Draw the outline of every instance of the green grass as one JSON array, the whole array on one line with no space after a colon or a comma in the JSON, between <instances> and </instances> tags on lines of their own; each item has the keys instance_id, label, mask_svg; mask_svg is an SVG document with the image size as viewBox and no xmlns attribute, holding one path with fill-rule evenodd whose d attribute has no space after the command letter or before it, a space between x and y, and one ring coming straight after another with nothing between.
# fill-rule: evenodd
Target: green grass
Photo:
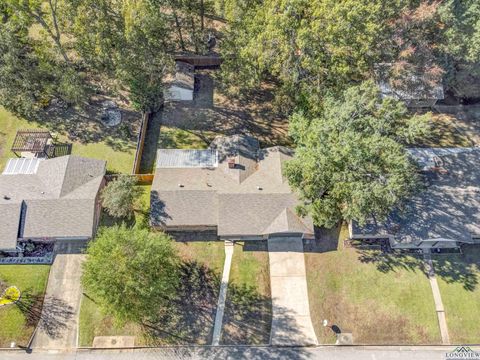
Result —
<instances>
[{"instance_id":1,"label":"green grass","mask_svg":"<svg viewBox=\"0 0 480 360\"><path fill-rule=\"evenodd\" d=\"M359 344L425 344L440 343L440 336L433 298L428 280L423 272L421 259L409 256L387 258L375 251L362 251L351 248L343 248L343 240L346 236L346 228L340 233L333 231L324 234L319 242L305 254L305 258L311 315L315 330L320 343L332 343L336 340L331 329L322 327L323 320L327 319L329 323L339 326L342 331L353 333L354 343ZM333 246L327 248L327 243Z\"/></svg>"},{"instance_id":2,"label":"green grass","mask_svg":"<svg viewBox=\"0 0 480 360\"><path fill-rule=\"evenodd\" d=\"M465 246L463 250L463 254L447 255L439 255L434 258L434 264L438 282L444 306L449 333L450 341L456 344L476 344L480 343L480 247L476 246Z\"/></svg>"},{"instance_id":3,"label":"green grass","mask_svg":"<svg viewBox=\"0 0 480 360\"><path fill-rule=\"evenodd\" d=\"M266 241L256 241L251 243L236 242L233 255L226 301L226 305L223 325L222 344L269 344L271 321L271 298L268 254Z\"/></svg>"},{"instance_id":4,"label":"green grass","mask_svg":"<svg viewBox=\"0 0 480 360\"><path fill-rule=\"evenodd\" d=\"M149 333L139 324L129 323L119 326L111 316L105 316L93 301L84 296L81 305L79 327L79 346L91 346L95 336L115 336L120 335L135 336L135 345L162 345L178 343L178 339L164 336L165 332L158 333L158 337ZM159 325L161 329L169 333L178 334L190 338L189 343L199 343L203 344L211 342L211 333L213 329L213 316L216 304L216 295L206 299L204 294L208 293L203 287L204 283L197 283L189 289L186 285L182 291L187 293L181 296L189 306L184 312L180 310L180 314L191 312L188 316L184 316L187 322L175 322L179 318L173 315L172 323L163 322ZM200 266L204 266L219 277L223 268L224 254L224 244L220 242L190 242L186 243L177 242L173 243L177 249L181 258L186 262L192 262ZM201 309L208 308L212 309L201 315L199 310L194 307L192 312L191 304ZM214 292L218 294L218 283L214 283ZM199 278L208 282L209 278L205 275ZM210 317L210 321L204 322L207 317ZM191 269L198 270L198 266Z\"/></svg>"},{"instance_id":5,"label":"green grass","mask_svg":"<svg viewBox=\"0 0 480 360\"><path fill-rule=\"evenodd\" d=\"M223 271L223 267L225 256L224 243L220 241L196 241L194 242L175 242L175 246L183 259L188 261L191 260L199 263L214 271L220 277Z\"/></svg>"},{"instance_id":6,"label":"green grass","mask_svg":"<svg viewBox=\"0 0 480 360\"><path fill-rule=\"evenodd\" d=\"M132 169L135 150L135 142L130 142L120 150L113 138L108 137L102 141L95 142L93 141L84 143L68 140L65 134L58 134L57 141L61 143L72 143L72 154L86 157L107 160L107 170L114 172L130 173ZM0 106L0 168L3 169L8 159L16 156L10 150L14 140L17 130L24 129L44 128L48 130L48 126L41 126L37 123L16 117Z\"/></svg>"},{"instance_id":7,"label":"green grass","mask_svg":"<svg viewBox=\"0 0 480 360\"><path fill-rule=\"evenodd\" d=\"M166 126L161 126L158 144L158 148L185 149L206 149L217 134L210 131L188 130L183 130L179 128L168 127Z\"/></svg>"},{"instance_id":8,"label":"green grass","mask_svg":"<svg viewBox=\"0 0 480 360\"><path fill-rule=\"evenodd\" d=\"M29 303L29 305L36 306L38 311L42 301L47 283L50 266L46 265L0 265L0 279L6 286L15 286L22 292L22 297L19 303L0 307L0 347L9 347L11 342L14 341L19 345L24 346L27 344L36 324L36 319L32 319L28 317L27 312L20 310L24 308L22 305ZM29 299L35 299L36 301L30 304Z\"/></svg>"},{"instance_id":9,"label":"green grass","mask_svg":"<svg viewBox=\"0 0 480 360\"><path fill-rule=\"evenodd\" d=\"M89 347L93 345L94 336L135 336L135 345L145 345L147 340L145 338L141 325L130 323L120 326L115 322L111 316L106 316L101 312L99 307L90 299L85 296L82 296L79 320L79 346Z\"/></svg>"}]
</instances>

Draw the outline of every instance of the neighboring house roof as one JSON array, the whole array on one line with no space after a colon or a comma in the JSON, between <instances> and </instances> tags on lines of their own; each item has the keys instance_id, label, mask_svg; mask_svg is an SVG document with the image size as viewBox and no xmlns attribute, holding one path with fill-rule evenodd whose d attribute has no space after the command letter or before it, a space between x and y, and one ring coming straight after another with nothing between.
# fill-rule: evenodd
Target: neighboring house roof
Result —
<instances>
[{"instance_id":1,"label":"neighboring house roof","mask_svg":"<svg viewBox=\"0 0 480 360\"><path fill-rule=\"evenodd\" d=\"M17 219L16 233L25 238L60 237L91 237L94 227L95 201L105 173L105 161L90 159L69 155L39 162L35 172L30 172L26 174L1 174L0 179L0 206L6 216ZM0 249L14 249L16 244L17 236L12 238L13 230L9 229L10 236L6 236L2 233Z\"/></svg>"},{"instance_id":2,"label":"neighboring house roof","mask_svg":"<svg viewBox=\"0 0 480 360\"><path fill-rule=\"evenodd\" d=\"M480 237L480 171L478 167L478 160L480 156L480 148L435 149L411 149L410 154L420 165L423 171L424 188L399 209L392 212L385 222L379 222L371 219L364 227L355 222L352 223L352 236L393 236L397 243L419 243L420 241L432 239L468 242L474 237Z\"/></svg>"},{"instance_id":3,"label":"neighboring house roof","mask_svg":"<svg viewBox=\"0 0 480 360\"><path fill-rule=\"evenodd\" d=\"M21 204L19 203L7 204L9 203L0 203L0 249L15 249L16 243L18 236L19 226L21 211Z\"/></svg>"},{"instance_id":4,"label":"neighboring house roof","mask_svg":"<svg viewBox=\"0 0 480 360\"><path fill-rule=\"evenodd\" d=\"M183 88L189 90L194 91L194 66L186 62L180 61L176 61L176 67L175 78L171 85Z\"/></svg>"},{"instance_id":5,"label":"neighboring house roof","mask_svg":"<svg viewBox=\"0 0 480 360\"><path fill-rule=\"evenodd\" d=\"M313 234L313 225L310 218L301 218L296 215L295 208L299 202L283 175L283 163L294 155L290 149L278 146L261 150L257 140L248 136L235 135L228 137L216 137L208 151L217 161L216 166L200 167L187 165L183 167L162 166L166 163L170 166L172 154L163 150L158 150L156 171L152 187L152 224L169 227L184 227L205 225L218 227L219 236L237 235L241 236L256 235L279 232L289 232ZM183 157L182 150L177 150L179 159ZM233 159L234 163L233 169L228 165Z\"/></svg>"},{"instance_id":6,"label":"neighboring house roof","mask_svg":"<svg viewBox=\"0 0 480 360\"><path fill-rule=\"evenodd\" d=\"M433 84L432 81L428 81L424 74L418 74L404 75L405 79L401 83L401 85L395 85L389 74L391 64L379 64L376 71L378 80L378 85L380 89L382 96L390 96L400 100L426 100L424 99L440 100L444 99L444 89L441 81L435 81Z\"/></svg>"}]
</instances>

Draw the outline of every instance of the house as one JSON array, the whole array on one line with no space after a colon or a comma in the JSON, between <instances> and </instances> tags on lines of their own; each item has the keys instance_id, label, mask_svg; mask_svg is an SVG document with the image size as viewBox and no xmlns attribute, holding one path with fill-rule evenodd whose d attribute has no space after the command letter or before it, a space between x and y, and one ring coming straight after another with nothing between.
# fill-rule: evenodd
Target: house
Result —
<instances>
[{"instance_id":1,"label":"house","mask_svg":"<svg viewBox=\"0 0 480 360\"><path fill-rule=\"evenodd\" d=\"M440 100L444 100L444 89L441 80L434 81L433 79L428 79L426 75L421 73L413 74L404 74L402 80L394 80L390 74L390 64L379 64L376 69L377 79L377 83L380 89L382 97L391 97L403 101L407 107L414 108L423 108L432 107Z\"/></svg>"},{"instance_id":2,"label":"house","mask_svg":"<svg viewBox=\"0 0 480 360\"><path fill-rule=\"evenodd\" d=\"M0 177L0 247L0 251L7 252L18 252L17 246L19 242L30 240L34 242L50 242L61 239L89 239L94 235L98 224L100 213L99 191L103 184L106 165L105 161L84 158L70 155L49 159L37 158L18 158L10 159Z\"/></svg>"},{"instance_id":3,"label":"house","mask_svg":"<svg viewBox=\"0 0 480 360\"><path fill-rule=\"evenodd\" d=\"M430 148L428 149L409 149L410 156L417 161L421 170L424 186L417 194L407 201L403 207L392 212L385 221L381 222L370 219L366 224L362 226L355 222L350 223L350 238L355 239L372 239L377 238L388 239L392 248L454 248L464 243L478 243L480 238L480 170L478 166L480 155L480 148Z\"/></svg>"},{"instance_id":4,"label":"house","mask_svg":"<svg viewBox=\"0 0 480 360\"><path fill-rule=\"evenodd\" d=\"M192 101L194 92L194 66L186 62L180 61L176 61L176 68L175 77L168 88L164 94L166 100L177 101Z\"/></svg>"},{"instance_id":5,"label":"house","mask_svg":"<svg viewBox=\"0 0 480 360\"><path fill-rule=\"evenodd\" d=\"M279 146L261 149L257 140L249 136L236 135L227 137L216 137L208 150L188 150L162 149L158 150L156 168L151 194L151 223L154 227L168 231L213 231L220 240L256 240L265 239L272 235L279 236L298 236L306 238L314 238L314 228L311 218L298 216L295 209L299 202L297 195L291 189L282 172L285 162L293 157L293 153L290 149Z\"/></svg>"}]
</instances>

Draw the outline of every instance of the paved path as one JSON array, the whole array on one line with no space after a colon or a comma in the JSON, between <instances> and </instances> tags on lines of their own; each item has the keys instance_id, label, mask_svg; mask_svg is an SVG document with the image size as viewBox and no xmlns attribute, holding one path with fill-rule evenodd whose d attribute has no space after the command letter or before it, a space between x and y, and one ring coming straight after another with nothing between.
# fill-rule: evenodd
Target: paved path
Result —
<instances>
[{"instance_id":1,"label":"paved path","mask_svg":"<svg viewBox=\"0 0 480 360\"><path fill-rule=\"evenodd\" d=\"M42 313L32 344L32 348L49 349L71 349L76 348L77 342L77 328L79 308L81 296L81 287L80 283L81 273L81 265L86 255L78 254L79 250L80 244L76 242L66 243L68 242L57 243L55 248L57 253L50 271Z\"/></svg>"},{"instance_id":2,"label":"paved path","mask_svg":"<svg viewBox=\"0 0 480 360\"><path fill-rule=\"evenodd\" d=\"M424 252L424 257L425 267L432 291L433 295L441 334L442 342L444 345L450 344L448 329L445 314L444 306L442 300L441 295L436 278L433 264L429 250L426 250L429 252Z\"/></svg>"},{"instance_id":3,"label":"paved path","mask_svg":"<svg viewBox=\"0 0 480 360\"><path fill-rule=\"evenodd\" d=\"M303 247L303 241L299 238L291 238L281 237L269 239L268 244L272 301L272 327L270 340L272 345L302 346L307 345L314 345L318 343L311 321L310 314Z\"/></svg>"},{"instance_id":4,"label":"paved path","mask_svg":"<svg viewBox=\"0 0 480 360\"><path fill-rule=\"evenodd\" d=\"M24 352L0 352L0 359L5 360L138 360L182 360L193 359L198 360L209 359L217 359L280 360L286 359L291 360L346 360L429 360L446 360L446 353L453 350L454 346L442 347L387 347L365 347L359 346L337 347L333 346L302 348L254 347L237 346L227 347L219 346L217 347L178 347L132 350L101 350L70 352L42 352L34 351L32 355Z\"/></svg>"},{"instance_id":5,"label":"paved path","mask_svg":"<svg viewBox=\"0 0 480 360\"><path fill-rule=\"evenodd\" d=\"M227 292L232 259L233 255L234 247L234 243L230 241L225 241L225 258L220 290L216 313L213 335L212 345L217 346L219 345L220 340L223 321L223 317L225 308L225 303Z\"/></svg>"}]
</instances>

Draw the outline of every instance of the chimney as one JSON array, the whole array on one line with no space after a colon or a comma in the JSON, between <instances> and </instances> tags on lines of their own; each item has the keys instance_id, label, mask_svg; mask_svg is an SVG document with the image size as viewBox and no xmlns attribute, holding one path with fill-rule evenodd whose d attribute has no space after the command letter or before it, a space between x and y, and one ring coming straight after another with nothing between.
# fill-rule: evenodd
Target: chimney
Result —
<instances>
[{"instance_id":1,"label":"chimney","mask_svg":"<svg viewBox=\"0 0 480 360\"><path fill-rule=\"evenodd\" d=\"M233 158L229 158L228 161L228 166L230 169L234 169L236 165L235 163L235 159Z\"/></svg>"}]
</instances>

